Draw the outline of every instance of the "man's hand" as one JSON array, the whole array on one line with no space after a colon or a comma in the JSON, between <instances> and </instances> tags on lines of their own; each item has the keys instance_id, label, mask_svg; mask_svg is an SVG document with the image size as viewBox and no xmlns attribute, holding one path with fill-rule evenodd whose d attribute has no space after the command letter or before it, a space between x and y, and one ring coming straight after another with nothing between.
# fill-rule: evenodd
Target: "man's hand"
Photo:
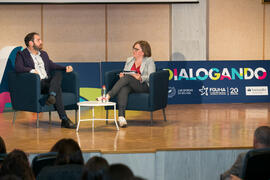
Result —
<instances>
[{"instance_id":1,"label":"man's hand","mask_svg":"<svg viewBox=\"0 0 270 180\"><path fill-rule=\"evenodd\" d=\"M141 77L142 76L138 73L134 74L131 75L136 79L140 81L142 80Z\"/></svg>"},{"instance_id":2,"label":"man's hand","mask_svg":"<svg viewBox=\"0 0 270 180\"><path fill-rule=\"evenodd\" d=\"M37 70L34 69L33 73L38 74Z\"/></svg>"},{"instance_id":3,"label":"man's hand","mask_svg":"<svg viewBox=\"0 0 270 180\"><path fill-rule=\"evenodd\" d=\"M73 71L73 70L72 66L66 66L66 72L68 73Z\"/></svg>"},{"instance_id":4,"label":"man's hand","mask_svg":"<svg viewBox=\"0 0 270 180\"><path fill-rule=\"evenodd\" d=\"M29 72L32 73L38 74L38 71L35 69L33 69Z\"/></svg>"}]
</instances>

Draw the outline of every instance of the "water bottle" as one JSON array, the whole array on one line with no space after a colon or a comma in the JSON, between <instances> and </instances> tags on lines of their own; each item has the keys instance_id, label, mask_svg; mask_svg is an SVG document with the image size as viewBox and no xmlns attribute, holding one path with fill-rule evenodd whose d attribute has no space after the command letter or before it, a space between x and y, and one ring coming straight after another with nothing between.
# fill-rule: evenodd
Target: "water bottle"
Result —
<instances>
[{"instance_id":1,"label":"water bottle","mask_svg":"<svg viewBox=\"0 0 270 180\"><path fill-rule=\"evenodd\" d=\"M102 87L102 101L103 103L106 102L106 88L104 84Z\"/></svg>"}]
</instances>

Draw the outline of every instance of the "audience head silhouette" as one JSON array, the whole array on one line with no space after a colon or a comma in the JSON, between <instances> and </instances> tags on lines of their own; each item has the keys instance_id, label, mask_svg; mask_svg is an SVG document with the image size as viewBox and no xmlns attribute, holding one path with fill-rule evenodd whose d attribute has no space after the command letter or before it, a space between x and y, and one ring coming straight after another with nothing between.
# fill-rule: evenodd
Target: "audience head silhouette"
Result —
<instances>
[{"instance_id":1,"label":"audience head silhouette","mask_svg":"<svg viewBox=\"0 0 270 180\"><path fill-rule=\"evenodd\" d=\"M66 141L66 139L62 139L58 141L57 141L53 146L50 151L51 152L59 152L60 147L64 145L61 144L64 144Z\"/></svg>"},{"instance_id":2,"label":"audience head silhouette","mask_svg":"<svg viewBox=\"0 0 270 180\"><path fill-rule=\"evenodd\" d=\"M114 164L110 166L108 170L104 173L104 177L103 180L132 180L134 177L133 173L129 167L123 164Z\"/></svg>"},{"instance_id":3,"label":"audience head silhouette","mask_svg":"<svg viewBox=\"0 0 270 180\"><path fill-rule=\"evenodd\" d=\"M90 158L85 165L83 172L82 179L83 180L91 179L94 180L102 180L102 176L105 170L107 170L109 167L109 165L106 159L105 159L101 157L95 156L91 158Z\"/></svg>"},{"instance_id":4,"label":"audience head silhouette","mask_svg":"<svg viewBox=\"0 0 270 180\"><path fill-rule=\"evenodd\" d=\"M268 126L261 126L257 128L254 133L254 142L253 140L254 145L253 145L255 149L264 148L270 148L270 127Z\"/></svg>"},{"instance_id":5,"label":"audience head silhouette","mask_svg":"<svg viewBox=\"0 0 270 180\"><path fill-rule=\"evenodd\" d=\"M24 180L33 180L34 178L34 174L33 176L32 170L28 161L27 155L22 151L17 149L15 149L7 155L7 156L4 160L1 169L1 176L15 175L16 176Z\"/></svg>"},{"instance_id":6,"label":"audience head silhouette","mask_svg":"<svg viewBox=\"0 0 270 180\"><path fill-rule=\"evenodd\" d=\"M5 143L1 136L0 137L0 154L5 154L6 152L6 148Z\"/></svg>"},{"instance_id":7,"label":"audience head silhouette","mask_svg":"<svg viewBox=\"0 0 270 180\"><path fill-rule=\"evenodd\" d=\"M61 139L56 143L52 149L54 152L58 152L55 163L56 165L73 164L79 164L83 165L84 163L84 162L81 150L77 142L72 139Z\"/></svg>"}]
</instances>

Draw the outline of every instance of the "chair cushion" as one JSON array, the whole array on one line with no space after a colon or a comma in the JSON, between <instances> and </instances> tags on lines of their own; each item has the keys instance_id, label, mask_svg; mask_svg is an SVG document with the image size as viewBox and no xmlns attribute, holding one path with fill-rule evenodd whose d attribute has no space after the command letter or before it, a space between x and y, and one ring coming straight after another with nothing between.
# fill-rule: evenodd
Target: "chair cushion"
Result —
<instances>
[{"instance_id":1,"label":"chair cushion","mask_svg":"<svg viewBox=\"0 0 270 180\"><path fill-rule=\"evenodd\" d=\"M149 93L133 93L129 94L128 100L128 104L126 109L129 110L138 110L147 111L151 111L151 107L149 105L149 95L150 97Z\"/></svg>"},{"instance_id":2,"label":"chair cushion","mask_svg":"<svg viewBox=\"0 0 270 180\"><path fill-rule=\"evenodd\" d=\"M76 94L72 93L63 92L62 95L63 103L65 107L66 110L71 109L70 107L77 106L76 101L77 103L76 97L77 99ZM45 103L48 97L48 94L42 94L40 99L39 101L41 105L41 112L53 111L55 110L54 106L47 106ZM78 108L73 108L73 109L77 109Z\"/></svg>"},{"instance_id":3,"label":"chair cushion","mask_svg":"<svg viewBox=\"0 0 270 180\"><path fill-rule=\"evenodd\" d=\"M148 93L130 93L128 99L128 104L126 110L131 110L148 111L152 111L152 107L150 107L149 102L150 104L149 99L150 94ZM115 98L113 98L109 100L113 102L117 102L117 99ZM105 109L113 109L113 107L111 106L106 106ZM118 105L117 108L118 110ZM139 107L138 105L139 103Z\"/></svg>"}]
</instances>

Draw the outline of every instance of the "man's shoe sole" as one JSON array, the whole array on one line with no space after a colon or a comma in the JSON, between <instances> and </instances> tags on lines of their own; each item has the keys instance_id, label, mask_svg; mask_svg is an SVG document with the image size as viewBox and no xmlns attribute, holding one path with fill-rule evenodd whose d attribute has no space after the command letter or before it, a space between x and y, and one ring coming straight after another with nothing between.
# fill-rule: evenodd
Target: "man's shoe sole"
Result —
<instances>
[{"instance_id":1,"label":"man's shoe sole","mask_svg":"<svg viewBox=\"0 0 270 180\"><path fill-rule=\"evenodd\" d=\"M63 126L61 124L61 128L73 129L77 129L76 128L75 126L70 127L69 125L69 127Z\"/></svg>"}]
</instances>

